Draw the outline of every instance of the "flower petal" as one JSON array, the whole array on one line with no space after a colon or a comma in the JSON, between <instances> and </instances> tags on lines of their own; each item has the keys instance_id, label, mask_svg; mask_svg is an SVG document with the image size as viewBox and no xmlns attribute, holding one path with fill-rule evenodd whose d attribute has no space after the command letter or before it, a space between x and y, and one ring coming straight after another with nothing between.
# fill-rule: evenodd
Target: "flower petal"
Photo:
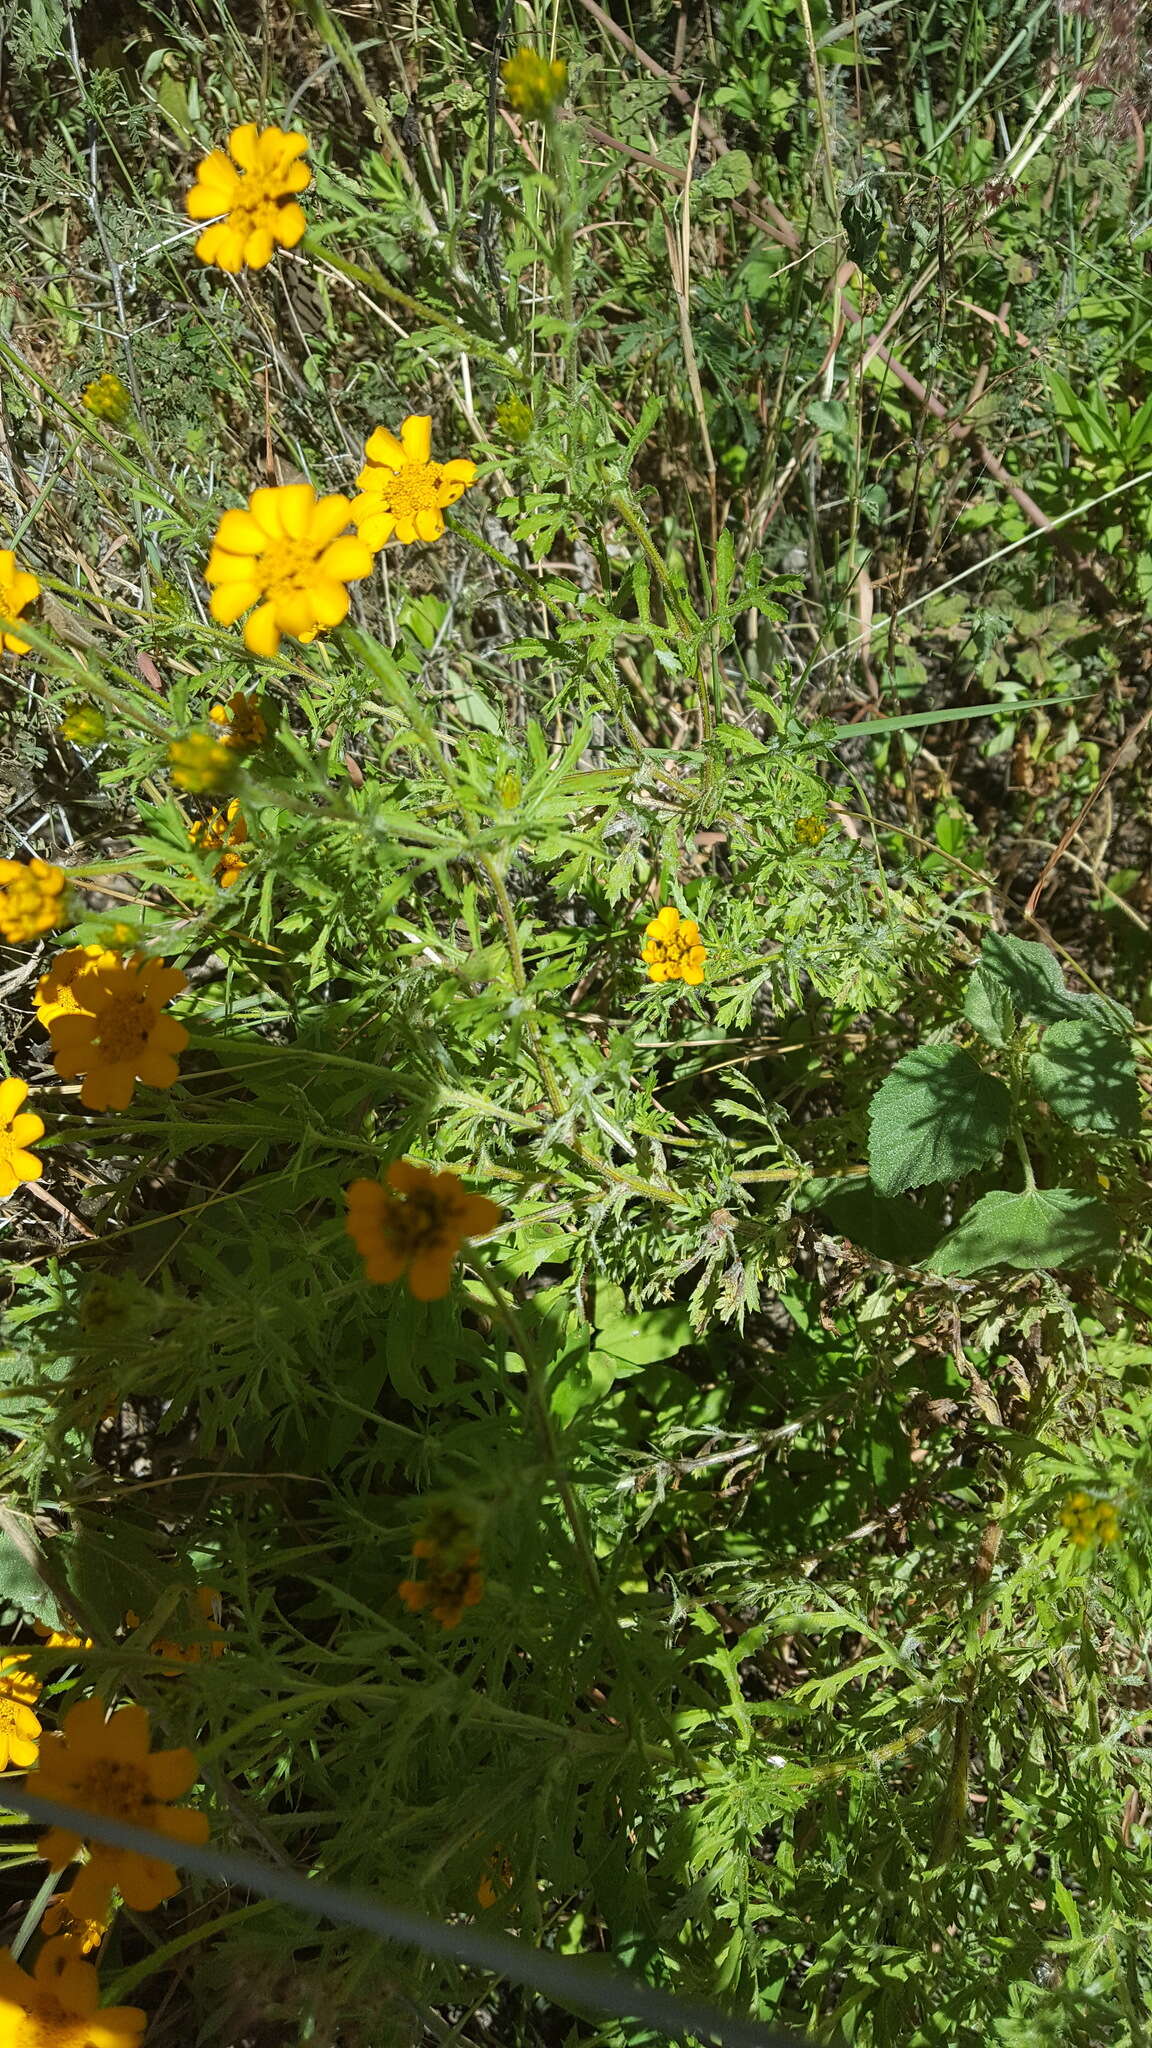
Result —
<instances>
[{"instance_id":1,"label":"flower petal","mask_svg":"<svg viewBox=\"0 0 1152 2048\"><path fill-rule=\"evenodd\" d=\"M334 579L319 578L310 585L310 595L313 611L318 624L326 629L341 623L349 611L350 599L348 591L344 584Z\"/></svg>"},{"instance_id":2,"label":"flower petal","mask_svg":"<svg viewBox=\"0 0 1152 2048\"><path fill-rule=\"evenodd\" d=\"M454 1253L437 1250L425 1253L414 1259L409 1268L407 1278L409 1291L416 1300L428 1301L444 1298L451 1290Z\"/></svg>"},{"instance_id":3,"label":"flower petal","mask_svg":"<svg viewBox=\"0 0 1152 2048\"><path fill-rule=\"evenodd\" d=\"M228 144L229 152L235 163L245 170L252 170L258 161L259 151L259 135L256 125L252 123L244 123L231 131Z\"/></svg>"},{"instance_id":4,"label":"flower petal","mask_svg":"<svg viewBox=\"0 0 1152 2048\"><path fill-rule=\"evenodd\" d=\"M401 430L401 441L404 454L408 462L421 466L427 464L431 457L431 415L410 415L404 421Z\"/></svg>"},{"instance_id":5,"label":"flower petal","mask_svg":"<svg viewBox=\"0 0 1152 2048\"><path fill-rule=\"evenodd\" d=\"M249 508L252 515L268 538L278 540L285 538L285 531L280 511L281 487L266 486L255 489L250 496Z\"/></svg>"},{"instance_id":6,"label":"flower petal","mask_svg":"<svg viewBox=\"0 0 1152 2048\"><path fill-rule=\"evenodd\" d=\"M228 583L212 592L209 604L210 615L221 625L231 625L258 600L262 593L258 584L247 582Z\"/></svg>"},{"instance_id":7,"label":"flower petal","mask_svg":"<svg viewBox=\"0 0 1152 2048\"><path fill-rule=\"evenodd\" d=\"M287 248L293 248L300 242L307 230L307 218L302 208L293 200L278 208L271 222L270 233L275 242Z\"/></svg>"},{"instance_id":8,"label":"flower petal","mask_svg":"<svg viewBox=\"0 0 1152 2048\"><path fill-rule=\"evenodd\" d=\"M270 658L274 657L279 651L281 636L273 605L265 601L247 620L244 630L244 643L251 653Z\"/></svg>"},{"instance_id":9,"label":"flower petal","mask_svg":"<svg viewBox=\"0 0 1152 2048\"><path fill-rule=\"evenodd\" d=\"M445 528L440 510L436 507L425 507L418 510L415 515L415 526L419 538L427 543L433 543L443 535Z\"/></svg>"},{"instance_id":10,"label":"flower petal","mask_svg":"<svg viewBox=\"0 0 1152 2048\"><path fill-rule=\"evenodd\" d=\"M312 486L305 482L280 487L278 495L278 507L285 534L292 539L299 540L309 536L316 507L316 495Z\"/></svg>"},{"instance_id":11,"label":"flower petal","mask_svg":"<svg viewBox=\"0 0 1152 2048\"><path fill-rule=\"evenodd\" d=\"M213 542L213 554L218 550L233 555L250 558L262 555L266 551L269 535L264 525L249 511L239 508L232 508L222 513Z\"/></svg>"},{"instance_id":12,"label":"flower petal","mask_svg":"<svg viewBox=\"0 0 1152 2048\"><path fill-rule=\"evenodd\" d=\"M317 501L308 531L308 536L318 550L325 547L342 532L349 522L351 506L347 497L341 493L332 493L322 497Z\"/></svg>"},{"instance_id":13,"label":"flower petal","mask_svg":"<svg viewBox=\"0 0 1152 2048\"><path fill-rule=\"evenodd\" d=\"M269 263L273 255L275 246L272 233L268 228L259 227L251 230L244 241L243 250L244 262L250 269L261 269Z\"/></svg>"},{"instance_id":14,"label":"flower petal","mask_svg":"<svg viewBox=\"0 0 1152 2048\"><path fill-rule=\"evenodd\" d=\"M404 444L385 427L377 427L369 438L365 447L365 453L370 461L394 471L402 470L407 459Z\"/></svg>"},{"instance_id":15,"label":"flower petal","mask_svg":"<svg viewBox=\"0 0 1152 2048\"><path fill-rule=\"evenodd\" d=\"M371 573L373 566L373 550L362 537L348 535L337 539L328 546L320 557L318 567L320 574L326 578L334 578L342 582L358 580Z\"/></svg>"}]
</instances>

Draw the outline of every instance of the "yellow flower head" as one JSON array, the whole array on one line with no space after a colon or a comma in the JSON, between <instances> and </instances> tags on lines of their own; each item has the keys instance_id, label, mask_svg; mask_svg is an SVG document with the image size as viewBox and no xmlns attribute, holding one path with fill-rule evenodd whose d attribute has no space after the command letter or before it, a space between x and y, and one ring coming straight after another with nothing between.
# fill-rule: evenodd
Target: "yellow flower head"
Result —
<instances>
[{"instance_id":1,"label":"yellow flower head","mask_svg":"<svg viewBox=\"0 0 1152 2048\"><path fill-rule=\"evenodd\" d=\"M502 64L501 72L510 105L529 119L547 120L563 99L567 88L567 64L561 60L548 61L531 48L521 47L514 56Z\"/></svg>"},{"instance_id":2,"label":"yellow flower head","mask_svg":"<svg viewBox=\"0 0 1152 2048\"><path fill-rule=\"evenodd\" d=\"M220 1611L220 1595L216 1588L202 1585L192 1593L189 1604L194 1625L209 1636L210 1642L206 1645L200 1641L157 1638L151 1644L152 1651L162 1659L164 1675L175 1675L183 1664L200 1662L205 1653L213 1660L225 1654L227 1647L224 1631L216 1618ZM130 1608L125 1615L125 1626L132 1631L140 1627L142 1618Z\"/></svg>"},{"instance_id":3,"label":"yellow flower head","mask_svg":"<svg viewBox=\"0 0 1152 2048\"><path fill-rule=\"evenodd\" d=\"M32 1624L35 1632L42 1640L42 1650L63 1649L70 1650L75 1649L90 1650L93 1646L92 1639L80 1637L70 1633L57 1631L47 1624L34 1620Z\"/></svg>"},{"instance_id":4,"label":"yellow flower head","mask_svg":"<svg viewBox=\"0 0 1152 2048\"><path fill-rule=\"evenodd\" d=\"M107 723L104 713L94 704L81 701L69 707L64 715L59 729L61 737L78 747L92 747L97 745L106 737Z\"/></svg>"},{"instance_id":5,"label":"yellow flower head","mask_svg":"<svg viewBox=\"0 0 1152 2048\"><path fill-rule=\"evenodd\" d=\"M11 551L0 550L0 645L16 656L29 652L29 644L11 630L23 611L41 595L41 586L34 575L17 567L15 557Z\"/></svg>"},{"instance_id":6,"label":"yellow flower head","mask_svg":"<svg viewBox=\"0 0 1152 2048\"><path fill-rule=\"evenodd\" d=\"M133 1098L137 1080L156 1088L167 1088L177 1080L179 1071L176 1056L187 1046L189 1034L183 1024L164 1014L164 1005L188 986L183 973L156 960L137 958L119 964L94 966L84 980L85 1011L55 1017L50 1025L55 1067L62 1079L84 1076L79 1099L86 1109L127 1109Z\"/></svg>"},{"instance_id":7,"label":"yellow flower head","mask_svg":"<svg viewBox=\"0 0 1152 2048\"><path fill-rule=\"evenodd\" d=\"M19 1184L40 1179L43 1170L41 1160L26 1148L43 1136L45 1126L35 1113L20 1113L29 1093L27 1083L17 1078L0 1081L0 1199L8 1199Z\"/></svg>"},{"instance_id":8,"label":"yellow flower head","mask_svg":"<svg viewBox=\"0 0 1152 2048\"><path fill-rule=\"evenodd\" d=\"M65 1939L81 1956L98 1948L107 1930L107 1910L111 1902L107 1893L104 1914L93 1914L88 1908L88 1900L82 1895L89 1889L82 1881L91 1866L84 1866L69 1890L53 1895L41 1916L40 1930L43 1937Z\"/></svg>"},{"instance_id":9,"label":"yellow flower head","mask_svg":"<svg viewBox=\"0 0 1152 2048\"><path fill-rule=\"evenodd\" d=\"M447 1171L438 1174L409 1160L393 1161L386 1170L385 1184L365 1179L354 1181L347 1190L348 1212L346 1227L363 1259L366 1279L385 1285L406 1274L409 1291L416 1300L440 1299L450 1291L453 1263L465 1239L490 1233L501 1219L502 1210L488 1198L468 1193L454 1173Z\"/></svg>"},{"instance_id":10,"label":"yellow flower head","mask_svg":"<svg viewBox=\"0 0 1152 2048\"><path fill-rule=\"evenodd\" d=\"M104 373L86 386L82 394L82 403L94 416L112 424L123 425L132 412L132 396L119 378L111 373Z\"/></svg>"},{"instance_id":11,"label":"yellow flower head","mask_svg":"<svg viewBox=\"0 0 1152 2048\"><path fill-rule=\"evenodd\" d=\"M350 607L347 585L371 573L373 552L364 539L344 533L353 507L342 493L318 498L311 485L302 484L257 488L250 496L248 510L232 509L222 514L205 574L212 591L209 611L220 624L230 625L258 604L245 626L243 639L250 652L271 658L278 652L282 633L306 641L343 621Z\"/></svg>"},{"instance_id":12,"label":"yellow flower head","mask_svg":"<svg viewBox=\"0 0 1152 2048\"><path fill-rule=\"evenodd\" d=\"M0 1772L12 1768L25 1769L35 1762L42 1726L33 1710L41 1690L40 1682L28 1671L25 1661L19 1654L0 1655Z\"/></svg>"},{"instance_id":13,"label":"yellow flower head","mask_svg":"<svg viewBox=\"0 0 1152 2048\"><path fill-rule=\"evenodd\" d=\"M699 928L695 921L683 918L673 906L665 906L645 928L646 943L641 955L651 981L658 984L679 979L690 985L700 985L704 979L704 964L708 955L700 942Z\"/></svg>"},{"instance_id":14,"label":"yellow flower head","mask_svg":"<svg viewBox=\"0 0 1152 2048\"><path fill-rule=\"evenodd\" d=\"M433 1559L425 1576L418 1580L405 1579L397 1588L398 1597L410 1612L429 1611L445 1630L458 1626L464 1610L477 1604L483 1596L484 1582L481 1573L475 1568L479 1561L479 1552L474 1549L457 1562L437 1557Z\"/></svg>"},{"instance_id":15,"label":"yellow flower head","mask_svg":"<svg viewBox=\"0 0 1152 2048\"><path fill-rule=\"evenodd\" d=\"M60 868L35 857L26 862L0 858L0 934L10 944L28 943L65 921L67 876Z\"/></svg>"},{"instance_id":16,"label":"yellow flower head","mask_svg":"<svg viewBox=\"0 0 1152 2048\"><path fill-rule=\"evenodd\" d=\"M225 812L216 811L209 820L196 822L188 830L189 841L202 852L219 852L221 856L214 869L214 878L222 888L230 888L238 881L247 864L236 849L248 841L248 829L237 799L233 799Z\"/></svg>"},{"instance_id":17,"label":"yellow flower head","mask_svg":"<svg viewBox=\"0 0 1152 2048\"><path fill-rule=\"evenodd\" d=\"M28 1794L156 1831L182 1843L204 1844L209 1832L206 1815L168 1804L188 1791L198 1775L196 1756L188 1747L151 1753L148 1711L137 1705L122 1706L106 1718L104 1701L94 1696L69 1710L59 1732L42 1738L38 1768L25 1781ZM87 1832L91 1824L77 1816L75 1828L52 1827L40 1838L38 1853L56 1871L72 1860L83 1842L96 1844L90 1867L136 1910L150 1911L179 1889L180 1880L173 1865L165 1860L103 1844Z\"/></svg>"},{"instance_id":18,"label":"yellow flower head","mask_svg":"<svg viewBox=\"0 0 1152 2048\"><path fill-rule=\"evenodd\" d=\"M249 122L231 131L227 153L217 148L197 167L196 182L185 198L185 210L192 220L212 222L195 241L195 255L206 264L214 264L233 274L245 267L260 269L270 261L276 244L293 249L306 233L307 219L295 196L311 184L311 171L300 160L310 146L304 134L274 126L261 130Z\"/></svg>"},{"instance_id":19,"label":"yellow flower head","mask_svg":"<svg viewBox=\"0 0 1152 2048\"><path fill-rule=\"evenodd\" d=\"M500 1892L511 1889L515 1875L511 1862L497 1845L486 1860L485 1867L476 1889L476 1900L482 1908L489 1909L498 1903Z\"/></svg>"},{"instance_id":20,"label":"yellow flower head","mask_svg":"<svg viewBox=\"0 0 1152 2048\"><path fill-rule=\"evenodd\" d=\"M818 846L826 835L828 827L824 819L815 814L809 814L798 817L794 822L793 831L796 844L812 848Z\"/></svg>"},{"instance_id":21,"label":"yellow flower head","mask_svg":"<svg viewBox=\"0 0 1152 2048\"><path fill-rule=\"evenodd\" d=\"M1093 1499L1084 1491L1077 1491L1068 1495L1060 1511L1059 1519L1073 1545L1079 1548L1093 1547L1098 1544L1110 1544L1119 1538L1119 1525L1116 1509L1110 1501Z\"/></svg>"},{"instance_id":22,"label":"yellow flower head","mask_svg":"<svg viewBox=\"0 0 1152 2048\"><path fill-rule=\"evenodd\" d=\"M190 793L201 794L226 788L234 773L235 760L226 743L205 733L191 732L171 742L167 751L169 773L175 786Z\"/></svg>"},{"instance_id":23,"label":"yellow flower head","mask_svg":"<svg viewBox=\"0 0 1152 2048\"><path fill-rule=\"evenodd\" d=\"M527 442L531 435L534 423L534 416L531 407L518 396L513 396L497 406L495 414L497 425L507 438L514 443L521 445Z\"/></svg>"},{"instance_id":24,"label":"yellow flower head","mask_svg":"<svg viewBox=\"0 0 1152 2048\"><path fill-rule=\"evenodd\" d=\"M94 944L66 949L56 955L49 970L38 981L33 1000L39 1022L46 1029L55 1017L83 1012L85 1008L85 978L95 966L114 966L120 964L119 955Z\"/></svg>"},{"instance_id":25,"label":"yellow flower head","mask_svg":"<svg viewBox=\"0 0 1152 2048\"><path fill-rule=\"evenodd\" d=\"M444 532L443 508L455 503L476 478L476 463L461 457L442 464L431 462L431 416L411 415L403 421L399 437L379 426L365 444L366 464L356 479L362 494L352 501L351 516L363 541L376 551L393 537L405 544L436 541Z\"/></svg>"},{"instance_id":26,"label":"yellow flower head","mask_svg":"<svg viewBox=\"0 0 1152 2048\"><path fill-rule=\"evenodd\" d=\"M220 729L218 736L221 743L239 754L256 750L267 740L269 728L257 694L236 691L226 705L218 703L210 707L209 718Z\"/></svg>"},{"instance_id":27,"label":"yellow flower head","mask_svg":"<svg viewBox=\"0 0 1152 2048\"><path fill-rule=\"evenodd\" d=\"M137 2048L143 2037L148 2015L140 2008L100 2006L100 1986L96 1968L80 1959L72 1943L50 1940L42 1946L30 1975L15 1962L8 1949L0 1950L0 2043L5 2048Z\"/></svg>"}]
</instances>

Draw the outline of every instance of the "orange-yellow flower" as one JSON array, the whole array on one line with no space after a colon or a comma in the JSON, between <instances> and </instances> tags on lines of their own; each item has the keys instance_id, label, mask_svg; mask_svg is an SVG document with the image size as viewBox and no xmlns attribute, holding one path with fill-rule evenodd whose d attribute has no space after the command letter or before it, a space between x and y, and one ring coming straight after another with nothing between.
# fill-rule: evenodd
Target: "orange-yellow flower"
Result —
<instances>
[{"instance_id":1,"label":"orange-yellow flower","mask_svg":"<svg viewBox=\"0 0 1152 2048\"><path fill-rule=\"evenodd\" d=\"M148 2015L141 2009L127 2006L104 2007L99 2005L100 1987L96 1969L78 1956L71 1941L50 1940L42 1946L31 1975L25 1972L6 1949L0 1950L0 2048L134 2048L142 2039Z\"/></svg>"},{"instance_id":2,"label":"orange-yellow flower","mask_svg":"<svg viewBox=\"0 0 1152 2048\"><path fill-rule=\"evenodd\" d=\"M248 122L231 131L227 153L215 149L198 166L195 183L186 196L185 209L190 219L210 222L193 246L198 259L235 275L245 266L260 269L270 261L276 245L293 249L306 233L307 219L295 196L311 184L311 170L299 160L310 147L304 134L271 126L263 130Z\"/></svg>"},{"instance_id":3,"label":"orange-yellow flower","mask_svg":"<svg viewBox=\"0 0 1152 2048\"><path fill-rule=\"evenodd\" d=\"M244 644L256 655L275 657L283 633L308 642L317 632L342 623L351 603L346 585L371 573L374 553L364 539L345 533L352 507L342 493L318 498L310 483L276 487L259 487L251 493L248 510L229 509L221 518L204 576L213 589L209 609L219 624L230 625L256 605L244 628Z\"/></svg>"},{"instance_id":4,"label":"orange-yellow flower","mask_svg":"<svg viewBox=\"0 0 1152 2048\"><path fill-rule=\"evenodd\" d=\"M40 1682L29 1672L23 1659L17 1654L0 1655L0 1770L25 1769L35 1761L41 1733L41 1724L33 1710L41 1690Z\"/></svg>"},{"instance_id":5,"label":"orange-yellow flower","mask_svg":"<svg viewBox=\"0 0 1152 2048\"><path fill-rule=\"evenodd\" d=\"M347 1188L348 1213L346 1227L362 1256L366 1279L385 1285L407 1274L408 1289L416 1300L427 1301L443 1297L450 1291L453 1263L465 1239L490 1233L501 1219L502 1210L486 1197L468 1193L452 1171L436 1173L409 1160L393 1161L386 1170L385 1183L361 1178Z\"/></svg>"},{"instance_id":6,"label":"orange-yellow flower","mask_svg":"<svg viewBox=\"0 0 1152 2048\"><path fill-rule=\"evenodd\" d=\"M480 1552L474 1549L457 1562L438 1557L434 1557L425 1576L418 1580L405 1579L397 1587L398 1597L410 1612L420 1612L427 1608L446 1631L458 1625L464 1610L478 1604L483 1595L484 1585L482 1574L477 1569Z\"/></svg>"},{"instance_id":7,"label":"orange-yellow flower","mask_svg":"<svg viewBox=\"0 0 1152 2048\"><path fill-rule=\"evenodd\" d=\"M81 1954L86 1954L99 1946L106 1931L111 1903L110 1892L90 1865L85 1865L78 1872L70 1888L52 1896L40 1920L40 1931L44 1937L66 1940ZM98 1878L95 1887L91 1882L91 1874Z\"/></svg>"},{"instance_id":8,"label":"orange-yellow flower","mask_svg":"<svg viewBox=\"0 0 1152 2048\"><path fill-rule=\"evenodd\" d=\"M20 638L12 629L19 620L21 613L41 595L41 586L34 575L17 567L15 556L11 551L0 550L0 644L14 655L21 655L29 651L29 644Z\"/></svg>"},{"instance_id":9,"label":"orange-yellow flower","mask_svg":"<svg viewBox=\"0 0 1152 2048\"><path fill-rule=\"evenodd\" d=\"M262 711L259 697L254 693L236 691L226 705L218 703L210 707L209 718L220 728L219 739L221 744L239 753L253 751L262 745L268 737L268 725Z\"/></svg>"},{"instance_id":10,"label":"orange-yellow flower","mask_svg":"<svg viewBox=\"0 0 1152 2048\"><path fill-rule=\"evenodd\" d=\"M32 1625L35 1632L42 1640L41 1648L46 1651L56 1649L70 1650L75 1649L90 1650L93 1646L92 1639L65 1632L60 1632L35 1619Z\"/></svg>"},{"instance_id":11,"label":"orange-yellow flower","mask_svg":"<svg viewBox=\"0 0 1152 2048\"><path fill-rule=\"evenodd\" d=\"M150 1720L146 1709L134 1704L120 1707L106 1718L104 1701L93 1696L69 1710L59 1731L42 1738L38 1768L29 1774L25 1788L30 1795L151 1830L180 1843L204 1844L209 1832L207 1816L195 1810L170 1804L190 1789L198 1774L197 1760L191 1748L150 1751ZM57 1871L75 1857L82 1843L95 1844L89 1868L97 1879L117 1888L127 1905L146 1912L180 1889L176 1868L165 1859L100 1843L98 1827L77 1815L75 1828L52 1827L41 1837L37 1853Z\"/></svg>"},{"instance_id":12,"label":"orange-yellow flower","mask_svg":"<svg viewBox=\"0 0 1152 2048\"><path fill-rule=\"evenodd\" d=\"M86 1007L84 998L85 978L96 965L119 965L119 955L98 945L70 947L56 955L49 970L38 981L33 1000L40 1024L47 1028L55 1017L83 1012Z\"/></svg>"},{"instance_id":13,"label":"orange-yellow flower","mask_svg":"<svg viewBox=\"0 0 1152 2048\"><path fill-rule=\"evenodd\" d=\"M700 985L704 979L705 948L701 945L698 925L694 920L684 919L673 906L665 906L645 928L646 943L641 956L647 968L649 979L655 984L679 979L690 985Z\"/></svg>"},{"instance_id":14,"label":"orange-yellow flower","mask_svg":"<svg viewBox=\"0 0 1152 2048\"><path fill-rule=\"evenodd\" d=\"M10 944L29 943L65 920L67 876L60 868L37 857L26 862L0 858L0 934Z\"/></svg>"},{"instance_id":15,"label":"orange-yellow flower","mask_svg":"<svg viewBox=\"0 0 1152 2048\"><path fill-rule=\"evenodd\" d=\"M431 417L410 415L404 421L398 438L381 426L374 431L365 447L367 462L356 479L362 494L352 501L351 516L362 539L375 551L393 537L404 543L436 541L444 532L443 508L453 504L476 479L476 463L461 457L442 465L431 461Z\"/></svg>"},{"instance_id":16,"label":"orange-yellow flower","mask_svg":"<svg viewBox=\"0 0 1152 2048\"><path fill-rule=\"evenodd\" d=\"M151 1644L152 1650L164 1660L165 1671L169 1675L182 1664L199 1662L205 1653L213 1660L225 1654L227 1647L224 1631L216 1618L220 1611L220 1596L217 1588L202 1586L194 1590L190 1603L195 1624L211 1638L207 1646L196 1640L179 1640L157 1637ZM141 1626L141 1617L131 1608L125 1615L125 1626L133 1631Z\"/></svg>"},{"instance_id":17,"label":"orange-yellow flower","mask_svg":"<svg viewBox=\"0 0 1152 2048\"><path fill-rule=\"evenodd\" d=\"M84 1077L79 1099L86 1109L125 1109L132 1102L137 1080L151 1087L169 1088L179 1076L176 1055L186 1047L189 1035L183 1024L163 1013L163 1006L187 987L186 977L178 970L139 956L119 965L92 967L84 982L85 1011L53 1018L50 1027L56 1071L63 1078Z\"/></svg>"},{"instance_id":18,"label":"orange-yellow flower","mask_svg":"<svg viewBox=\"0 0 1152 2048\"><path fill-rule=\"evenodd\" d=\"M27 1083L13 1076L0 1084L0 1200L10 1198L18 1185L40 1179L43 1170L41 1160L26 1148L43 1136L45 1127L41 1119L33 1113L20 1113L29 1093Z\"/></svg>"},{"instance_id":19,"label":"orange-yellow flower","mask_svg":"<svg viewBox=\"0 0 1152 2048\"><path fill-rule=\"evenodd\" d=\"M248 841L248 829L237 799L233 799L225 812L216 811L209 820L195 822L188 830L189 841L203 853L219 852L221 856L214 868L214 878L222 889L230 888L238 881L247 864L236 849Z\"/></svg>"}]
</instances>

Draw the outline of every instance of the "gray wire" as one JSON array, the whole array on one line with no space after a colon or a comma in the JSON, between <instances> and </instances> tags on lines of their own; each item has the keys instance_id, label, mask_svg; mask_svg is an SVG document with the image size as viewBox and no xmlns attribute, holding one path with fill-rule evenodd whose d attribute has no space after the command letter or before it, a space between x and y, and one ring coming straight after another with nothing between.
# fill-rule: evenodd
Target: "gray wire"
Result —
<instances>
[{"instance_id":1,"label":"gray wire","mask_svg":"<svg viewBox=\"0 0 1152 2048\"><path fill-rule=\"evenodd\" d=\"M255 1858L205 1846L194 1846L75 1807L32 1796L0 1780L0 1808L129 1851L160 1858L202 1876L228 1882L293 1907L309 1917L331 1920L519 1983L568 2008L587 2008L649 2023L675 2041L695 2036L725 2048L800 2048L799 2037L779 2033L756 2021L731 2017L710 2004L644 1983L591 1959L574 1959L532 1947L513 1936L443 1922L421 1913L379 1904L367 1895L275 1868Z\"/></svg>"}]
</instances>

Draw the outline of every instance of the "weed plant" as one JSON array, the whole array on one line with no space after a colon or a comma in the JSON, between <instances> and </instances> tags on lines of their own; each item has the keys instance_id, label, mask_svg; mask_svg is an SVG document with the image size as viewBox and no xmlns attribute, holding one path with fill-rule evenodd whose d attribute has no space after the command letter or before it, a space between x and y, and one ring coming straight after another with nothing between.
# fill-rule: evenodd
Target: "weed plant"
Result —
<instances>
[{"instance_id":1,"label":"weed plant","mask_svg":"<svg viewBox=\"0 0 1152 2048\"><path fill-rule=\"evenodd\" d=\"M4 1272L0 1724L13 1767L95 1796L101 1701L200 1767L151 1764L158 1800L191 1796L218 1845L636 1976L840 2048L1135 2048L1149 2039L1150 1325L1147 1105L1152 986L1146 607L1152 588L1152 223L1137 19L1121 0L872 7L839 20L805 0L515 0L507 6L34 0L4 10L0 593L6 840L0 865ZM95 1965L116 2038L274 2048L447 2043L640 2048L658 2037L200 1879L158 1896L96 1846L65 1926L28 1823L12 1818L0 1893L14 1963L0 1962L0 2042L76 2047L65 2021Z\"/></svg>"}]
</instances>

